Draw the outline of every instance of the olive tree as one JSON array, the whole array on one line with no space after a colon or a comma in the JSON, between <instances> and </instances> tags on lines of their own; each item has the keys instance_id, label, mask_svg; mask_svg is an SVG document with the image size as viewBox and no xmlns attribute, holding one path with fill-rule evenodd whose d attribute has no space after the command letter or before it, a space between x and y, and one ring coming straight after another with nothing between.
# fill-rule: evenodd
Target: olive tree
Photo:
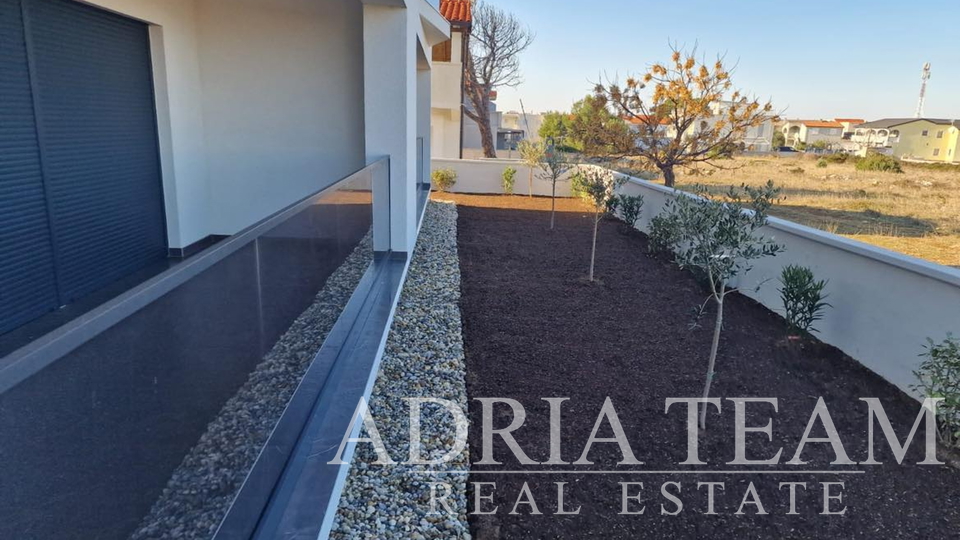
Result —
<instances>
[{"instance_id":1,"label":"olive tree","mask_svg":"<svg viewBox=\"0 0 960 540\"><path fill-rule=\"evenodd\" d=\"M551 199L551 208L550 229L553 230L555 225L555 213L556 191L557 183L563 175L571 169L571 165L567 160L565 154L560 150L553 146L549 146L544 152L538 165L541 171L540 176L542 179L550 181L552 186Z\"/></svg>"},{"instance_id":2,"label":"olive tree","mask_svg":"<svg viewBox=\"0 0 960 540\"><path fill-rule=\"evenodd\" d=\"M531 141L527 138L519 142L518 149L522 163L528 167L529 171L528 186L529 192L529 196L532 197L532 190L534 170L540 167L540 164L543 159L546 149L546 147L543 141Z\"/></svg>"},{"instance_id":3,"label":"olive tree","mask_svg":"<svg viewBox=\"0 0 960 540\"><path fill-rule=\"evenodd\" d=\"M709 290L709 296L698 311L701 315L711 301L717 307L703 395L704 399L708 398L714 376L722 326L725 296L737 290L728 287L731 280L748 272L752 267L752 261L784 251L783 246L756 234L766 223L769 209L777 200L780 191L770 180L766 185L758 188L743 186L739 190L731 187L723 201L706 197L706 190L698 185L693 196L679 193L665 204L664 213L658 217L659 226L666 231L660 239L672 251L679 266L693 270L705 280ZM707 408L704 404L700 414L700 429L705 430Z\"/></svg>"},{"instance_id":4,"label":"olive tree","mask_svg":"<svg viewBox=\"0 0 960 540\"><path fill-rule=\"evenodd\" d=\"M625 181L624 177L620 176L605 168L597 167L588 167L580 171L582 178L582 185L584 189L584 198L592 205L594 212L592 242L588 280L594 282L595 257L599 224L603 217L617 197L617 190Z\"/></svg>"}]
</instances>

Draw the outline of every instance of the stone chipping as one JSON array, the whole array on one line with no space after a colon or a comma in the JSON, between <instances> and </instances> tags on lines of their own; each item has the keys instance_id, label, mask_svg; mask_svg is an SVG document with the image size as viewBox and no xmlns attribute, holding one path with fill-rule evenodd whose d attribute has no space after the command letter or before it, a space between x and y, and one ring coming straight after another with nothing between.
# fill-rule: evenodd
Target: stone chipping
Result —
<instances>
[{"instance_id":1,"label":"stone chipping","mask_svg":"<svg viewBox=\"0 0 960 540\"><path fill-rule=\"evenodd\" d=\"M447 463L434 466L404 465L408 452L409 407L404 398L415 397L439 398L455 402L466 414L467 400L460 308L460 273L457 246L457 210L455 204L430 201L396 313L368 407L386 448L397 465L375 465L376 457L371 444L358 444L340 502L331 539L399 539L470 538L466 512L466 487L469 455L466 449ZM433 405L425 405L422 413L421 438L424 458L437 458L453 447L457 428L450 414ZM435 513L431 508L432 482L442 482L450 485L451 493L447 500L456 514L451 516L438 504Z\"/></svg>"}]
</instances>

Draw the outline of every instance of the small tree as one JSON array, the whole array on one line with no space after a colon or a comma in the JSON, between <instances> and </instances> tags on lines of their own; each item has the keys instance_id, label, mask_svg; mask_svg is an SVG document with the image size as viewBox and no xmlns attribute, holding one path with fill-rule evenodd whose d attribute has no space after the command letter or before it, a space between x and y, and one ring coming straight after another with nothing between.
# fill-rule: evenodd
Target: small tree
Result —
<instances>
[{"instance_id":1,"label":"small tree","mask_svg":"<svg viewBox=\"0 0 960 540\"><path fill-rule=\"evenodd\" d=\"M675 169L679 166L706 163L719 167L714 161L717 155L716 150L739 144L749 127L756 127L776 118L770 102L762 104L755 98L748 98L739 90L734 89L731 80L732 69L726 68L721 57L711 64L696 59L696 49L687 52L672 46L671 62L654 64L642 78L629 78L623 87L616 83L598 84L595 90L596 97L612 104L619 114L633 121L636 128L635 141L630 154L644 158L661 171L666 186L675 185ZM652 91L647 96L645 88L652 85Z\"/></svg>"},{"instance_id":2,"label":"small tree","mask_svg":"<svg viewBox=\"0 0 960 540\"><path fill-rule=\"evenodd\" d=\"M551 199L551 208L550 229L553 230L555 225L555 213L556 187L557 183L562 176L571 169L571 165L566 161L565 154L555 147L549 147L544 153L539 164L541 171L540 177L551 182L552 188Z\"/></svg>"},{"instance_id":3,"label":"small tree","mask_svg":"<svg viewBox=\"0 0 960 540\"><path fill-rule=\"evenodd\" d=\"M511 195L513 194L515 181L516 169L508 166L504 170L502 174L502 183L504 194Z\"/></svg>"},{"instance_id":4,"label":"small tree","mask_svg":"<svg viewBox=\"0 0 960 540\"><path fill-rule=\"evenodd\" d=\"M663 239L674 253L676 262L683 268L695 269L708 283L710 295L698 311L701 315L711 300L716 306L716 315L703 396L707 399L714 378L716 361L723 321L723 309L726 296L735 290L728 289L728 283L734 278L751 270L751 261L781 252L784 247L754 234L766 224L769 209L776 201L779 191L771 181L761 188L743 186L738 190L731 187L724 202L707 198L705 188L698 186L696 190L697 196L677 195L666 203L662 226L670 232ZM700 428L705 430L707 406L703 405L700 416Z\"/></svg>"},{"instance_id":5,"label":"small tree","mask_svg":"<svg viewBox=\"0 0 960 540\"><path fill-rule=\"evenodd\" d=\"M937 407L938 437L943 444L952 447L957 446L960 439L960 340L949 334L944 341L937 343L928 338L928 344L925 352L920 355L924 359L919 369L913 373L920 383L912 386L913 390L921 393L925 397L944 399Z\"/></svg>"},{"instance_id":6,"label":"small tree","mask_svg":"<svg viewBox=\"0 0 960 540\"><path fill-rule=\"evenodd\" d=\"M583 179L584 197L593 206L594 212L592 244L588 280L594 282L594 275L596 248L599 223L610 207L612 201L617 199L617 189L624 183L624 178L607 169L599 167L589 167L580 171Z\"/></svg>"},{"instance_id":7,"label":"small tree","mask_svg":"<svg viewBox=\"0 0 960 540\"><path fill-rule=\"evenodd\" d=\"M519 142L518 149L522 163L528 167L529 171L529 196L532 197L532 189L534 170L539 168L545 153L546 147L543 141L532 141L525 139Z\"/></svg>"},{"instance_id":8,"label":"small tree","mask_svg":"<svg viewBox=\"0 0 960 540\"><path fill-rule=\"evenodd\" d=\"M772 139L772 145L774 149L778 149L781 147L786 146L786 139L784 134L780 130L776 130L773 134Z\"/></svg>"}]
</instances>

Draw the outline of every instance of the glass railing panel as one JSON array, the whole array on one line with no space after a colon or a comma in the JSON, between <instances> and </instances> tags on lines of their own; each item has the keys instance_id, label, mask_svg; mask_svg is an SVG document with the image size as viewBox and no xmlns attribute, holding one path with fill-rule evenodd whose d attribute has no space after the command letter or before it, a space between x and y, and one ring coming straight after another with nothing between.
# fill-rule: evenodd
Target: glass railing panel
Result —
<instances>
[{"instance_id":1,"label":"glass railing panel","mask_svg":"<svg viewBox=\"0 0 960 540\"><path fill-rule=\"evenodd\" d=\"M212 537L307 367L372 259L372 197L370 173L360 172L293 211L278 214L260 226L225 241L196 257L191 264L218 261L65 355L0 392L0 539ZM155 279L175 280L180 266Z\"/></svg>"}]
</instances>

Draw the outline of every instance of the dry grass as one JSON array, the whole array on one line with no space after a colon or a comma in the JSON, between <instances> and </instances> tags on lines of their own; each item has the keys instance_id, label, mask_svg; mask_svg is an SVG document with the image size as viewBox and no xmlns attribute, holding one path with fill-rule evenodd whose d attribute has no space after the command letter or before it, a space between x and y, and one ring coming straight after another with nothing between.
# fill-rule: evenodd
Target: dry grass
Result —
<instances>
[{"instance_id":1,"label":"dry grass","mask_svg":"<svg viewBox=\"0 0 960 540\"><path fill-rule=\"evenodd\" d=\"M955 170L934 170L904 164L904 174L856 171L852 163L830 164L824 168L816 167L816 160L802 157L741 157L721 163L729 169L701 168L699 175L694 171L682 171L678 176L678 186L683 187L698 183L705 185L712 191L724 191L728 185L760 185L771 179L783 189L784 200L772 211L773 215L913 256L950 266L960 266L960 166Z\"/></svg>"}]
</instances>

